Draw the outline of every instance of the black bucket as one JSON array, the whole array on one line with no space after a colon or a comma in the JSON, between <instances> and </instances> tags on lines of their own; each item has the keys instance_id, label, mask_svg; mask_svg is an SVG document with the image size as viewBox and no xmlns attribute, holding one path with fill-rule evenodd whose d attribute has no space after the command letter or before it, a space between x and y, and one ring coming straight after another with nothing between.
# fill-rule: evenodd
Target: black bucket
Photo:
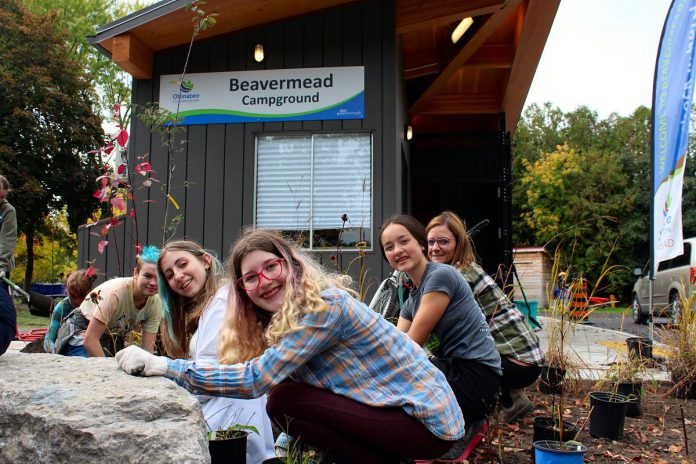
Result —
<instances>
[{"instance_id":1,"label":"black bucket","mask_svg":"<svg viewBox=\"0 0 696 464\"><path fill-rule=\"evenodd\" d=\"M542 366L541 374L539 378L538 387L539 391L543 393L560 393L565 371L557 367Z\"/></svg>"},{"instance_id":2,"label":"black bucket","mask_svg":"<svg viewBox=\"0 0 696 464\"><path fill-rule=\"evenodd\" d=\"M545 440L554 441L561 441L561 436L558 418L543 416L533 417L533 442ZM563 421L563 442L575 439L579 431L577 426L567 421Z\"/></svg>"},{"instance_id":3,"label":"black bucket","mask_svg":"<svg viewBox=\"0 0 696 464\"><path fill-rule=\"evenodd\" d=\"M652 342L649 338L645 337L628 337L626 341L629 357L631 359L652 359Z\"/></svg>"},{"instance_id":4,"label":"black bucket","mask_svg":"<svg viewBox=\"0 0 696 464\"><path fill-rule=\"evenodd\" d=\"M47 296L33 291L29 292L30 296L29 304L28 305L30 313L35 316L44 317L49 317L56 302L53 298Z\"/></svg>"},{"instance_id":5,"label":"black bucket","mask_svg":"<svg viewBox=\"0 0 696 464\"><path fill-rule=\"evenodd\" d=\"M590 395L590 404L591 408L589 433L594 437L601 438L605 438L613 440L621 438L623 435L626 412L628 404L628 398L622 394L605 392L592 392Z\"/></svg>"},{"instance_id":6,"label":"black bucket","mask_svg":"<svg viewBox=\"0 0 696 464\"><path fill-rule=\"evenodd\" d=\"M617 392L624 395L628 398L628 404L626 414L627 417L640 417L642 414L641 400L642 392L642 382L638 381L632 382L619 382Z\"/></svg>"},{"instance_id":7,"label":"black bucket","mask_svg":"<svg viewBox=\"0 0 696 464\"><path fill-rule=\"evenodd\" d=\"M238 438L209 440L209 449L211 457L211 464L246 464L247 432L239 432L244 434Z\"/></svg>"}]
</instances>

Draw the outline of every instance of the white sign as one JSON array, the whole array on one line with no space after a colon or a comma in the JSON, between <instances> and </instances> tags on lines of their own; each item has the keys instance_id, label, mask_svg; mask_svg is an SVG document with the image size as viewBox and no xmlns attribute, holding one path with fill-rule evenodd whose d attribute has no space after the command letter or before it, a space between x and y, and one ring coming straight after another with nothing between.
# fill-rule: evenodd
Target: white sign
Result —
<instances>
[{"instance_id":1,"label":"white sign","mask_svg":"<svg viewBox=\"0 0 696 464\"><path fill-rule=\"evenodd\" d=\"M161 75L160 80L160 106L178 117L182 125L270 121L351 119L364 119L364 66L350 67L312 68L235 72L198 73L185 75L182 83L180 75Z\"/></svg>"}]
</instances>

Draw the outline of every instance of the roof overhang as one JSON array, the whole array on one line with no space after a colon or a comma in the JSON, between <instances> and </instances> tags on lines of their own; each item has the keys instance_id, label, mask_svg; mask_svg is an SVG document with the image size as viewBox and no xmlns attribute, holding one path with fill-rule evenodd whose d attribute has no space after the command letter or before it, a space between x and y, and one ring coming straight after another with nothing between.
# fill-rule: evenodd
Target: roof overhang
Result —
<instances>
[{"instance_id":1,"label":"roof overhang","mask_svg":"<svg viewBox=\"0 0 696 464\"><path fill-rule=\"evenodd\" d=\"M407 85L410 118L415 124L430 117L505 114L505 128L514 131L557 10L560 0L396 0L396 29L402 44L404 75ZM153 54L158 51L190 43L191 33L191 13L185 9L193 0L164 0L100 28L89 42L111 57L112 61L139 80L152 78ZM206 13L218 13L216 26L200 33L199 40L243 30L357 2L352 0L209 0L205 6ZM456 44L451 43L450 34L460 20L471 16L475 23Z\"/></svg>"}]
</instances>

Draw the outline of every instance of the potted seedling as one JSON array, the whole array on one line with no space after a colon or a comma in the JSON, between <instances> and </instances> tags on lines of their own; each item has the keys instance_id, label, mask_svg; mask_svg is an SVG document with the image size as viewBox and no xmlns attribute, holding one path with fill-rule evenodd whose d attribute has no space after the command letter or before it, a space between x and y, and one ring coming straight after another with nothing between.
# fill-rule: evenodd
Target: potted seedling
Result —
<instances>
[{"instance_id":1,"label":"potted seedling","mask_svg":"<svg viewBox=\"0 0 696 464\"><path fill-rule=\"evenodd\" d=\"M246 464L246 456L247 438L249 433L259 433L257 428L253 426L241 424L234 424L223 430L208 431L209 448L212 464Z\"/></svg>"},{"instance_id":2,"label":"potted seedling","mask_svg":"<svg viewBox=\"0 0 696 464\"><path fill-rule=\"evenodd\" d=\"M641 401L643 393L643 383L641 374L645 368L646 359L634 358L630 358L624 359L620 359L613 364L607 373L607 377L596 384L596 390L606 390L608 387L614 393L622 394L628 398L628 403L626 413L626 417L640 417L642 414Z\"/></svg>"},{"instance_id":3,"label":"potted seedling","mask_svg":"<svg viewBox=\"0 0 696 464\"><path fill-rule=\"evenodd\" d=\"M569 381L566 374L571 365L565 350L567 338L575 323L569 318L569 298L561 291L556 298L548 298L552 302L549 306L545 327L547 334L547 341L545 355L545 361L538 385L541 392L553 394L550 416L538 416L533 419L534 435L534 456L539 452L539 448L549 448L555 451L564 450L564 442L574 440L578 432L578 428L573 424L563 419L563 412L564 390L568 388ZM558 275L558 259L555 259L552 273L554 282L563 281Z\"/></svg>"}]
</instances>

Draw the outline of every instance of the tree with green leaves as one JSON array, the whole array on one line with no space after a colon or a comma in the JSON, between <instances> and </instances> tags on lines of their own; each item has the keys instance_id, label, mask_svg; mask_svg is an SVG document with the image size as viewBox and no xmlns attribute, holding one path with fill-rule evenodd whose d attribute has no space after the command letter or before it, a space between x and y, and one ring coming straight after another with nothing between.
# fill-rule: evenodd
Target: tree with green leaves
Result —
<instances>
[{"instance_id":1,"label":"tree with green leaves","mask_svg":"<svg viewBox=\"0 0 696 464\"><path fill-rule=\"evenodd\" d=\"M71 56L84 70L96 92L95 102L104 117L111 115L111 109L114 105L130 102L131 77L88 43L87 36L94 35L98 26L108 24L116 19L143 8L152 1L146 0L122 1L98 0L23 0L22 5L33 13L44 16L52 16L58 27L64 29L64 42Z\"/></svg>"},{"instance_id":2,"label":"tree with green leaves","mask_svg":"<svg viewBox=\"0 0 696 464\"><path fill-rule=\"evenodd\" d=\"M625 297L629 296L634 277L628 269L644 266L649 256L650 187L650 141L651 111L643 105L627 116L612 114L601 120L595 112L583 106L567 114L548 103L542 106L531 105L524 112L513 141L513 209L519 219L513 225L515 246L557 245L563 236L566 244L575 243L572 253L574 263L583 267L584 274L596 279L611 249L608 265L622 266L626 271L611 274L608 279L612 290ZM685 167L683 220L685 237L696 235L696 211L689 207L696 199L696 167L694 163L695 136L692 130L689 158Z\"/></svg>"},{"instance_id":3,"label":"tree with green leaves","mask_svg":"<svg viewBox=\"0 0 696 464\"><path fill-rule=\"evenodd\" d=\"M63 35L52 17L37 16L23 9L16 0L0 0L0 23L4 24L0 31L0 80L3 84L3 97L0 101L0 171L9 179L13 189L9 199L16 208L19 228L27 238L27 264L25 276L25 287L31 283L33 268L33 245L35 236L51 209L60 210L66 205L70 228L75 230L97 206L97 200L92 197L94 178L98 175L99 161L96 154L89 152L102 144L101 120L94 112L94 94L79 63L72 58Z\"/></svg>"}]
</instances>

